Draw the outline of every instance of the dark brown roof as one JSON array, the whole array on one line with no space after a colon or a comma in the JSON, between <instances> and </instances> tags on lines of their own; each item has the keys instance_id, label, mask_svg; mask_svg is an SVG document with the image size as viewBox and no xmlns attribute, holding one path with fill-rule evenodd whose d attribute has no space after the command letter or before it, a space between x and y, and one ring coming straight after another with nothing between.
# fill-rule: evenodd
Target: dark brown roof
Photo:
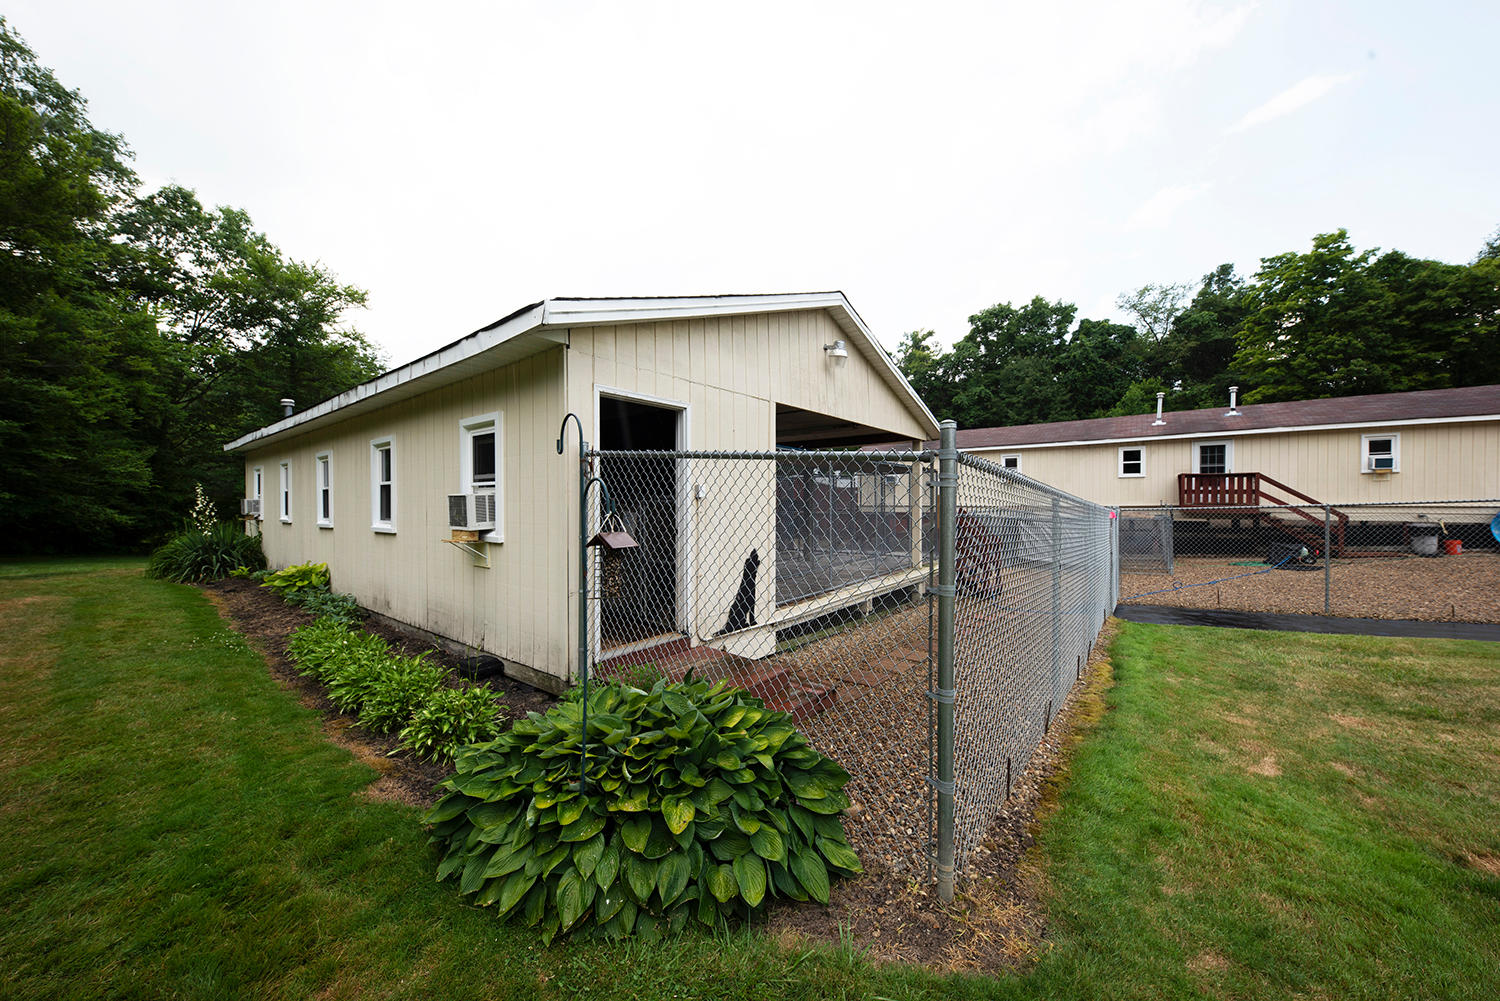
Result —
<instances>
[{"instance_id":1,"label":"dark brown roof","mask_svg":"<svg viewBox=\"0 0 1500 1001\"><path fill-rule=\"evenodd\" d=\"M1166 436L1218 434L1231 431L1285 429L1327 425L1366 424L1454 417L1494 416L1500 419L1500 385L1485 386L1239 406L1240 416L1226 416L1228 405L1208 409L1165 412L1162 425L1154 425L1154 414L958 431L958 446L962 449L982 449L1078 441L1147 439Z\"/></svg>"}]
</instances>

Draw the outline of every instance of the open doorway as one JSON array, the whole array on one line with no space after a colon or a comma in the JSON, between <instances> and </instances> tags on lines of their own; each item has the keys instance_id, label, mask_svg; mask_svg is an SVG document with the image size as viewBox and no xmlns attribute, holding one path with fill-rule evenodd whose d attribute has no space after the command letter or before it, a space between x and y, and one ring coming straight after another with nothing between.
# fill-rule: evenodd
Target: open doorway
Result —
<instances>
[{"instance_id":1,"label":"open doorway","mask_svg":"<svg viewBox=\"0 0 1500 1001\"><path fill-rule=\"evenodd\" d=\"M638 543L638 548L602 558L617 562L613 567L601 568L599 610L601 649L606 651L674 638L682 634L678 603L678 515L677 462L674 457L606 456L601 459L600 474L607 485L620 521ZM598 400L599 447L603 451L671 451L679 448L681 410L603 395Z\"/></svg>"}]
</instances>

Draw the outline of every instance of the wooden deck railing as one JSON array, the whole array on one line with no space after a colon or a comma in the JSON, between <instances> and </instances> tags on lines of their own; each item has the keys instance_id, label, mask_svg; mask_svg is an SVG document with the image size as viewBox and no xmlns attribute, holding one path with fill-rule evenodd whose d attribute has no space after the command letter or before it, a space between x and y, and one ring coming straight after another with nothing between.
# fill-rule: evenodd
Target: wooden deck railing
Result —
<instances>
[{"instance_id":1,"label":"wooden deck railing","mask_svg":"<svg viewBox=\"0 0 1500 1001\"><path fill-rule=\"evenodd\" d=\"M1179 473L1179 506L1230 509L1221 513L1260 515L1257 509L1267 505L1274 506L1320 527L1323 523L1322 502L1265 474L1254 472L1213 474ZM1348 515L1330 506L1329 511L1334 520L1330 527L1331 541L1335 554L1343 551ZM1319 510L1315 514L1303 506L1267 491L1268 485ZM1319 536L1309 541L1322 542Z\"/></svg>"}]
</instances>

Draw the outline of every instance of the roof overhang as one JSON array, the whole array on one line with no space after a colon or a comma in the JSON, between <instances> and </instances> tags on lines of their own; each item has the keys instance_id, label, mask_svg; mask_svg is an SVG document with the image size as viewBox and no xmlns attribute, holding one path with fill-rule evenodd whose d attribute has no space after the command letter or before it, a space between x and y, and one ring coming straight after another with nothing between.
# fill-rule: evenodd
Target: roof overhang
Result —
<instances>
[{"instance_id":1,"label":"roof overhang","mask_svg":"<svg viewBox=\"0 0 1500 1001\"><path fill-rule=\"evenodd\" d=\"M937 419L921 400L841 292L597 299L555 298L527 306L447 346L295 414L225 444L224 451L243 451L263 446L398 402L566 343L569 329L576 327L817 309L826 309L856 349L900 398L931 438L938 434Z\"/></svg>"}]
</instances>

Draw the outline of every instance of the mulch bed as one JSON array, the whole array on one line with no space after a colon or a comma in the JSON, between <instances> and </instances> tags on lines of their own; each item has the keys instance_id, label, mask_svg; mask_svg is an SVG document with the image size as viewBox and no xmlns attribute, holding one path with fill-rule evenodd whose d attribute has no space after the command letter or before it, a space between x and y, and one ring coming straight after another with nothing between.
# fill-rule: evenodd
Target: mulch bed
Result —
<instances>
[{"instance_id":1,"label":"mulch bed","mask_svg":"<svg viewBox=\"0 0 1500 1001\"><path fill-rule=\"evenodd\" d=\"M326 735L379 773L379 778L364 791L370 799L398 802L424 809L437 801L435 786L453 772L451 766L424 762L404 753L391 755L398 743L397 736L373 733L358 726L356 717L338 711L328 699L322 685L299 674L286 655L288 639L294 630L313 621L313 616L284 602L273 592L245 579L225 579L202 586L223 617L265 656L272 677L284 687L294 691L303 704L322 713ZM485 682L499 694L503 720L523 719L529 711L542 712L555 703L555 697L509 678L495 677ZM453 671L457 660L429 643L388 623L369 621L363 628L384 638L391 647L407 657L423 652ZM449 675L448 683L458 688L464 684L455 672Z\"/></svg>"},{"instance_id":2,"label":"mulch bed","mask_svg":"<svg viewBox=\"0 0 1500 1001\"><path fill-rule=\"evenodd\" d=\"M1037 812L1061 774L1081 703L1096 702L1102 672L1091 669L1070 693L982 845L971 853L952 904L942 905L921 854L917 830L887 829L891 813L872 802L877 796L917 796L926 770L925 747L878 731L899 704L899 716L916 719L919 706L925 711L925 679L913 671L891 672L878 702L857 715L872 723L861 742L848 735L847 720L806 726L810 737L848 764L861 757L886 764L876 770L886 779L899 772L911 789L877 791L857 779L849 788L856 806L845 825L867 869L863 876L834 882L829 906L780 902L766 916L766 932L792 946L799 942L850 943L877 961L915 963L940 971L997 972L1026 966L1044 945L1046 930L1041 869L1033 850ZM226 620L263 654L274 679L323 716L325 734L380 773L364 795L423 808L435 803L434 787L453 770L417 760L405 754L391 755L397 738L364 731L353 717L336 711L317 682L299 675L285 655L289 634L313 618L253 582L231 578L202 588ZM505 677L487 681L501 695L507 719L517 719L555 704L555 697ZM364 627L409 656L425 650L452 669L456 661L427 642L390 624L369 622ZM1112 619L1089 661L1091 668L1104 658L1115 625ZM857 764L850 770L862 778L869 769ZM451 673L450 684L463 684Z\"/></svg>"}]
</instances>

